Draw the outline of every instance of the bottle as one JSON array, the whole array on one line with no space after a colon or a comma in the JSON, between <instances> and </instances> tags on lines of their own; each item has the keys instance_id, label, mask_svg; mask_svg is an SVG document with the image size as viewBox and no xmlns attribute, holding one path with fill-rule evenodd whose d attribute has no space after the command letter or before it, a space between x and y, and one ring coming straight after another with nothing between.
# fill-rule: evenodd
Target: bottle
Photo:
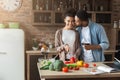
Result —
<instances>
[{"instance_id":1,"label":"bottle","mask_svg":"<svg viewBox=\"0 0 120 80\"><path fill-rule=\"evenodd\" d=\"M119 21L119 29L120 27L120 19Z\"/></svg>"},{"instance_id":2,"label":"bottle","mask_svg":"<svg viewBox=\"0 0 120 80\"><path fill-rule=\"evenodd\" d=\"M79 10L81 10L81 2L79 2Z\"/></svg>"},{"instance_id":3,"label":"bottle","mask_svg":"<svg viewBox=\"0 0 120 80\"><path fill-rule=\"evenodd\" d=\"M85 3L83 6L83 10L87 11L87 7Z\"/></svg>"},{"instance_id":4,"label":"bottle","mask_svg":"<svg viewBox=\"0 0 120 80\"><path fill-rule=\"evenodd\" d=\"M103 11L103 6L100 6L100 11Z\"/></svg>"},{"instance_id":5,"label":"bottle","mask_svg":"<svg viewBox=\"0 0 120 80\"><path fill-rule=\"evenodd\" d=\"M63 1L62 3L61 1L59 6L61 11L63 11Z\"/></svg>"},{"instance_id":6,"label":"bottle","mask_svg":"<svg viewBox=\"0 0 120 80\"><path fill-rule=\"evenodd\" d=\"M46 2L45 8L46 6L46 10L49 10L49 4L48 0Z\"/></svg>"},{"instance_id":7,"label":"bottle","mask_svg":"<svg viewBox=\"0 0 120 80\"><path fill-rule=\"evenodd\" d=\"M86 3L87 11L88 11L92 10L90 8L90 4L88 3Z\"/></svg>"},{"instance_id":8,"label":"bottle","mask_svg":"<svg viewBox=\"0 0 120 80\"><path fill-rule=\"evenodd\" d=\"M38 5L39 1L37 0L36 3L36 7L35 5L36 10L39 10L39 3Z\"/></svg>"},{"instance_id":9,"label":"bottle","mask_svg":"<svg viewBox=\"0 0 120 80\"><path fill-rule=\"evenodd\" d=\"M113 28L117 28L117 21L114 21Z\"/></svg>"}]
</instances>

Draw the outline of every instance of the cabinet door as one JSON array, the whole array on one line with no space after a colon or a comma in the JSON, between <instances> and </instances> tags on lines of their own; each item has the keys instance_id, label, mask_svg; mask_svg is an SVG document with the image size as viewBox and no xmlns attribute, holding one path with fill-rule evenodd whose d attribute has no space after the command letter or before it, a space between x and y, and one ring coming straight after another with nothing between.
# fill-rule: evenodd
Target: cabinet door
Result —
<instances>
[{"instance_id":1,"label":"cabinet door","mask_svg":"<svg viewBox=\"0 0 120 80\"><path fill-rule=\"evenodd\" d=\"M29 77L30 75L30 80L40 80L40 77L37 66L38 58L43 58L43 56L39 55L30 55L30 66L29 64L30 68L30 73Z\"/></svg>"},{"instance_id":2,"label":"cabinet door","mask_svg":"<svg viewBox=\"0 0 120 80\"><path fill-rule=\"evenodd\" d=\"M42 12L35 11L34 14L33 18L34 16L33 20L34 19L33 23L36 24L42 24L40 25L50 24L51 22L51 12L46 12L48 11Z\"/></svg>"}]
</instances>

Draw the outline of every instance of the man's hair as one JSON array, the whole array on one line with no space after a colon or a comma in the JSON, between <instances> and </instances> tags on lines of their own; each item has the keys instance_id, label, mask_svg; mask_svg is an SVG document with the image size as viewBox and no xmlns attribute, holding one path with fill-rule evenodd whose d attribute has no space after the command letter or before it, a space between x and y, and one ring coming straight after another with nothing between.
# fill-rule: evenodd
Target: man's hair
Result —
<instances>
[{"instance_id":1,"label":"man's hair","mask_svg":"<svg viewBox=\"0 0 120 80\"><path fill-rule=\"evenodd\" d=\"M76 10L72 8L69 8L69 10L68 8L64 14L64 18L68 16L71 17L75 17L76 13Z\"/></svg>"},{"instance_id":2,"label":"man's hair","mask_svg":"<svg viewBox=\"0 0 120 80\"><path fill-rule=\"evenodd\" d=\"M88 21L89 16L87 12L83 10L78 10L76 14L76 15L80 20L84 21Z\"/></svg>"}]
</instances>

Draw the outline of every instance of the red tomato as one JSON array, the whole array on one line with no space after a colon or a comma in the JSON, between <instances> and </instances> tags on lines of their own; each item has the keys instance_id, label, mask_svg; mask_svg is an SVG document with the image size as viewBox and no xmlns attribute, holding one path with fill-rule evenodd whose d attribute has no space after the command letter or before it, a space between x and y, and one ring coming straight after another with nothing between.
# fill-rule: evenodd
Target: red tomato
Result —
<instances>
[{"instance_id":1,"label":"red tomato","mask_svg":"<svg viewBox=\"0 0 120 80\"><path fill-rule=\"evenodd\" d=\"M67 67L63 67L62 70L64 72L68 72L68 68Z\"/></svg>"},{"instance_id":2,"label":"red tomato","mask_svg":"<svg viewBox=\"0 0 120 80\"><path fill-rule=\"evenodd\" d=\"M74 67L70 66L69 69L72 70L73 68Z\"/></svg>"},{"instance_id":3,"label":"red tomato","mask_svg":"<svg viewBox=\"0 0 120 80\"><path fill-rule=\"evenodd\" d=\"M71 62L69 61L64 61L64 64L69 64Z\"/></svg>"},{"instance_id":4,"label":"red tomato","mask_svg":"<svg viewBox=\"0 0 120 80\"><path fill-rule=\"evenodd\" d=\"M93 66L96 67L97 66L94 62Z\"/></svg>"},{"instance_id":5,"label":"red tomato","mask_svg":"<svg viewBox=\"0 0 120 80\"><path fill-rule=\"evenodd\" d=\"M74 70L79 70L79 67L75 67Z\"/></svg>"},{"instance_id":6,"label":"red tomato","mask_svg":"<svg viewBox=\"0 0 120 80\"><path fill-rule=\"evenodd\" d=\"M75 58L73 57L71 57L70 60L71 63L75 63Z\"/></svg>"},{"instance_id":7,"label":"red tomato","mask_svg":"<svg viewBox=\"0 0 120 80\"><path fill-rule=\"evenodd\" d=\"M87 67L88 69L89 65L88 63L84 63L83 65L86 69Z\"/></svg>"}]
</instances>

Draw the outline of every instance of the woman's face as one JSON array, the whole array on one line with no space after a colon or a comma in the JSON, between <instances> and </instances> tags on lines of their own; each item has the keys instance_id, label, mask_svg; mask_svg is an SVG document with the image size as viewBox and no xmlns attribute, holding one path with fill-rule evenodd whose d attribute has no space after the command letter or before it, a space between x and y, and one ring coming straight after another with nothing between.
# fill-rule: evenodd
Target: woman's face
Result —
<instances>
[{"instance_id":1,"label":"woman's face","mask_svg":"<svg viewBox=\"0 0 120 80\"><path fill-rule=\"evenodd\" d=\"M74 17L66 16L64 20L65 24L68 29L72 29L75 25L75 22Z\"/></svg>"}]
</instances>

